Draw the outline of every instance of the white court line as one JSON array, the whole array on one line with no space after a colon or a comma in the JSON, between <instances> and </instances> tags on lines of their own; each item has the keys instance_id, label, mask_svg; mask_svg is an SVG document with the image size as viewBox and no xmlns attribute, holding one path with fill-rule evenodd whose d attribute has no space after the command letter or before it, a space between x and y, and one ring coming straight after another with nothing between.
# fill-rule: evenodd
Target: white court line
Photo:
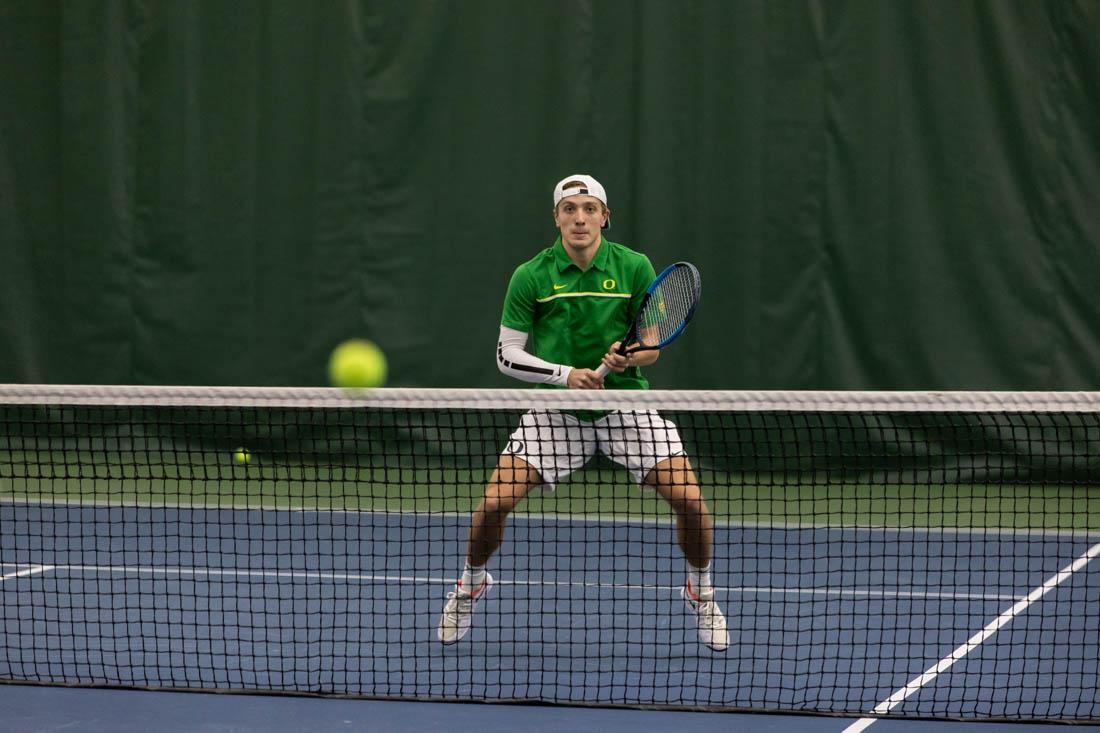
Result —
<instances>
[{"instance_id":1,"label":"white court line","mask_svg":"<svg viewBox=\"0 0 1100 733\"><path fill-rule=\"evenodd\" d=\"M55 568L51 565L35 565L30 567L0 576L0 582L19 577L23 577L49 571Z\"/></svg>"},{"instance_id":2,"label":"white court line","mask_svg":"<svg viewBox=\"0 0 1100 733\"><path fill-rule=\"evenodd\" d=\"M1026 610L1031 604L1040 599L1067 579L1074 573L1085 567L1090 560L1100 556L1100 543L1089 548L1086 552L1017 602L951 653L877 705L872 712L877 715L885 715L915 693L991 637L1000 629ZM844 729L841 733L859 733L875 722L879 718L862 718Z\"/></svg>"},{"instance_id":3,"label":"white court line","mask_svg":"<svg viewBox=\"0 0 1100 733\"><path fill-rule=\"evenodd\" d=\"M45 567L56 572L98 573L161 576L248 578L362 582L367 583L404 583L449 585L455 582L455 577L443 577L330 572L320 571L291 571L143 566L128 566L72 565L58 564ZM746 595L763 594L820 596L857 599L884 598L962 600L1014 600L1015 596L995 594L919 591L896 591L848 588L733 587L716 589L729 595L740 594ZM499 579L494 582L498 585L528 587L576 587L634 591L678 591L681 586L630 584L582 581Z\"/></svg>"}]
</instances>

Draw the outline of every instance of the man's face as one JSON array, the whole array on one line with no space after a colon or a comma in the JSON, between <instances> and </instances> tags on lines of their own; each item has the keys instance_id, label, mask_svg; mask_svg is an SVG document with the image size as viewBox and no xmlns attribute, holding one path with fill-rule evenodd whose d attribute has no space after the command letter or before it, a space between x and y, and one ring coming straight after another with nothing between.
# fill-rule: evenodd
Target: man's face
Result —
<instances>
[{"instance_id":1,"label":"man's face","mask_svg":"<svg viewBox=\"0 0 1100 733\"><path fill-rule=\"evenodd\" d=\"M602 226L606 223L608 213L601 201L594 197L586 195L572 195L561 200L555 210L555 223L561 234L563 243L576 250L584 250L599 244Z\"/></svg>"}]
</instances>

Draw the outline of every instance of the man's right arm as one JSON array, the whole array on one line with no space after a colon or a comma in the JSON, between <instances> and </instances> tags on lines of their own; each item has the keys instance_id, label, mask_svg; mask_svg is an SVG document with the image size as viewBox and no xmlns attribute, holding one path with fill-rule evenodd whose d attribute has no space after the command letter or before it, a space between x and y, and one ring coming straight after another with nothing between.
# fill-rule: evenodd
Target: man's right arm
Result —
<instances>
[{"instance_id":1,"label":"man's right arm","mask_svg":"<svg viewBox=\"0 0 1100 733\"><path fill-rule=\"evenodd\" d=\"M548 362L528 353L525 349L528 338L527 333L501 325L497 349L497 368L505 375L527 382L553 384L559 386L568 386L568 377L572 367Z\"/></svg>"},{"instance_id":2,"label":"man's right arm","mask_svg":"<svg viewBox=\"0 0 1100 733\"><path fill-rule=\"evenodd\" d=\"M574 389L603 389L603 379L593 370L550 363L531 354L525 350L528 334L502 325L497 351L497 362L499 370L506 375L526 382L543 383L568 387Z\"/></svg>"},{"instance_id":3,"label":"man's right arm","mask_svg":"<svg viewBox=\"0 0 1100 733\"><path fill-rule=\"evenodd\" d=\"M535 296L533 283L522 265L513 273L505 300L500 334L497 350L497 364L500 371L508 376L527 382L543 383L572 388L601 389L604 381L592 370L551 363L527 352L526 347L528 336L534 324Z\"/></svg>"}]
</instances>

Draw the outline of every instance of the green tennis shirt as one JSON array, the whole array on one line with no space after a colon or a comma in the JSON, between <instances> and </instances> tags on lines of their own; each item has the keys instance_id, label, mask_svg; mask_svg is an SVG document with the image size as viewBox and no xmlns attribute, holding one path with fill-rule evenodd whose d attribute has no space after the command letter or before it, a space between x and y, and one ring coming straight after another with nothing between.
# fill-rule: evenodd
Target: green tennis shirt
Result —
<instances>
[{"instance_id":1,"label":"green tennis shirt","mask_svg":"<svg viewBox=\"0 0 1100 733\"><path fill-rule=\"evenodd\" d=\"M526 351L544 360L573 367L595 369L612 343L622 339L640 305L646 290L656 278L654 268L646 256L602 237L596 255L586 270L582 270L569 258L559 237L554 244L517 268L510 281L503 308L502 325L529 334ZM638 367L630 367L621 374L611 373L604 380L608 389L646 389L649 385Z\"/></svg>"}]
</instances>

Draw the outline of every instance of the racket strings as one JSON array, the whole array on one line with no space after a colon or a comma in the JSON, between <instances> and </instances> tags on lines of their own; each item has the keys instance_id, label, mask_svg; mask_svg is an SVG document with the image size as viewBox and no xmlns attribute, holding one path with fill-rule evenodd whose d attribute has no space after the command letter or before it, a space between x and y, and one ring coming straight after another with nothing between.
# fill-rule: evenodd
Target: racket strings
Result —
<instances>
[{"instance_id":1,"label":"racket strings","mask_svg":"<svg viewBox=\"0 0 1100 733\"><path fill-rule=\"evenodd\" d=\"M675 333L689 316L695 304L697 288L696 282L690 268L679 268L663 279L648 301L640 319L639 342L645 345L657 345Z\"/></svg>"}]
</instances>

